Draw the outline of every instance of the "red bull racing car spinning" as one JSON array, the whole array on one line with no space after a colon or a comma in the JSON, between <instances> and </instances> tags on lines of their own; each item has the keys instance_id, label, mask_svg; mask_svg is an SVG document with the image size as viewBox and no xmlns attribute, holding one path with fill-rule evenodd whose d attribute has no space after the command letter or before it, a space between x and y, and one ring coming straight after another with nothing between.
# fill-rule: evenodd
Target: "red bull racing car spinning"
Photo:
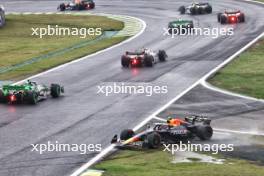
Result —
<instances>
[{"instance_id":1,"label":"red bull racing car spinning","mask_svg":"<svg viewBox=\"0 0 264 176\"><path fill-rule=\"evenodd\" d=\"M166 61L167 56L168 57L165 51L164 50L160 50L157 52L151 51L153 50L146 48L144 48L141 50L133 52L129 52L127 51L121 58L121 65L124 67L143 67L141 66L151 67L158 62L162 62Z\"/></svg>"},{"instance_id":2,"label":"red bull racing car spinning","mask_svg":"<svg viewBox=\"0 0 264 176\"><path fill-rule=\"evenodd\" d=\"M139 145L143 147L152 148L159 148L162 143L171 144L196 138L198 138L201 140L210 140L213 134L213 130L210 124L211 120L205 117L199 116L190 116L192 117L187 117L183 120L178 118L169 118L166 123L155 123L152 127L148 126L147 130L144 131L137 134L131 129L126 129L122 131L119 140L117 135L114 136L111 143L115 143L118 147L132 146Z\"/></svg>"},{"instance_id":3,"label":"red bull racing car spinning","mask_svg":"<svg viewBox=\"0 0 264 176\"><path fill-rule=\"evenodd\" d=\"M62 11L69 10L86 10L93 9L95 8L95 4L93 0L72 0L72 2L66 3L62 3L58 6L58 10Z\"/></svg>"}]
</instances>

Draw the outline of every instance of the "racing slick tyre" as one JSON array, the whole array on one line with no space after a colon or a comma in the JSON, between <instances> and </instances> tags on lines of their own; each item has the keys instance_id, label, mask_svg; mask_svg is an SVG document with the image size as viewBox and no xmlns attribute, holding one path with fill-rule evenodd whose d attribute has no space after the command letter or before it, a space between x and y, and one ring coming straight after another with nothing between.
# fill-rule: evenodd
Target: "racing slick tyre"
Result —
<instances>
[{"instance_id":1,"label":"racing slick tyre","mask_svg":"<svg viewBox=\"0 0 264 176\"><path fill-rule=\"evenodd\" d=\"M120 135L120 139L123 140L127 140L131 138L135 135L134 131L131 129L126 129L122 131Z\"/></svg>"},{"instance_id":2,"label":"racing slick tyre","mask_svg":"<svg viewBox=\"0 0 264 176\"><path fill-rule=\"evenodd\" d=\"M152 67L153 65L153 60L154 60L153 56L150 56L146 55L144 60L146 68L147 67Z\"/></svg>"},{"instance_id":3,"label":"racing slick tyre","mask_svg":"<svg viewBox=\"0 0 264 176\"><path fill-rule=\"evenodd\" d=\"M90 5L90 9L94 9L95 7L95 3L91 3Z\"/></svg>"},{"instance_id":4,"label":"racing slick tyre","mask_svg":"<svg viewBox=\"0 0 264 176\"><path fill-rule=\"evenodd\" d=\"M203 9L201 8L196 8L195 11L196 9L196 14L202 14L203 13Z\"/></svg>"},{"instance_id":5,"label":"racing slick tyre","mask_svg":"<svg viewBox=\"0 0 264 176\"><path fill-rule=\"evenodd\" d=\"M163 50L159 50L158 55L159 61L163 62L166 61L167 55L165 51Z\"/></svg>"},{"instance_id":6,"label":"racing slick tyre","mask_svg":"<svg viewBox=\"0 0 264 176\"><path fill-rule=\"evenodd\" d=\"M212 6L209 6L205 8L205 12L209 14L213 13L212 12Z\"/></svg>"},{"instance_id":7,"label":"racing slick tyre","mask_svg":"<svg viewBox=\"0 0 264 176\"><path fill-rule=\"evenodd\" d=\"M26 98L28 102L29 103L34 105L37 104L38 100L38 96L36 92L32 91L33 92L27 92L27 98Z\"/></svg>"},{"instance_id":8,"label":"racing slick tyre","mask_svg":"<svg viewBox=\"0 0 264 176\"><path fill-rule=\"evenodd\" d=\"M221 15L220 18L220 23L222 24L226 24L227 22L227 17L223 15Z\"/></svg>"},{"instance_id":9,"label":"racing slick tyre","mask_svg":"<svg viewBox=\"0 0 264 176\"><path fill-rule=\"evenodd\" d=\"M217 15L217 19L219 23L220 22L222 13L218 13Z\"/></svg>"},{"instance_id":10,"label":"racing slick tyre","mask_svg":"<svg viewBox=\"0 0 264 176\"><path fill-rule=\"evenodd\" d=\"M50 93L53 98L57 98L61 95L61 91L62 89L60 85L56 84L51 84L50 91Z\"/></svg>"},{"instance_id":11,"label":"racing slick tyre","mask_svg":"<svg viewBox=\"0 0 264 176\"><path fill-rule=\"evenodd\" d=\"M239 21L240 23L244 23L245 21L245 15L243 14L242 13L239 17Z\"/></svg>"},{"instance_id":12,"label":"racing slick tyre","mask_svg":"<svg viewBox=\"0 0 264 176\"><path fill-rule=\"evenodd\" d=\"M190 7L190 11L191 15L196 15L196 9L192 7L191 9Z\"/></svg>"},{"instance_id":13,"label":"racing slick tyre","mask_svg":"<svg viewBox=\"0 0 264 176\"><path fill-rule=\"evenodd\" d=\"M160 147L161 143L161 137L157 132L153 132L147 135L148 148L152 149L156 149Z\"/></svg>"},{"instance_id":14,"label":"racing slick tyre","mask_svg":"<svg viewBox=\"0 0 264 176\"><path fill-rule=\"evenodd\" d=\"M186 10L185 6L180 6L179 9L180 14L185 14Z\"/></svg>"},{"instance_id":15,"label":"racing slick tyre","mask_svg":"<svg viewBox=\"0 0 264 176\"><path fill-rule=\"evenodd\" d=\"M197 127L196 135L201 139L199 140L210 140L213 134L213 130L211 126L209 125L199 125L201 126L197 126Z\"/></svg>"},{"instance_id":16,"label":"racing slick tyre","mask_svg":"<svg viewBox=\"0 0 264 176\"><path fill-rule=\"evenodd\" d=\"M4 26L5 24L5 15L4 11L0 8L0 28Z\"/></svg>"},{"instance_id":17,"label":"racing slick tyre","mask_svg":"<svg viewBox=\"0 0 264 176\"><path fill-rule=\"evenodd\" d=\"M122 56L121 61L121 65L124 67L129 67L130 63L130 59L125 56Z\"/></svg>"},{"instance_id":18,"label":"racing slick tyre","mask_svg":"<svg viewBox=\"0 0 264 176\"><path fill-rule=\"evenodd\" d=\"M59 5L59 10L61 11L65 11L66 9L65 3L64 5L63 3Z\"/></svg>"},{"instance_id":19,"label":"racing slick tyre","mask_svg":"<svg viewBox=\"0 0 264 176\"><path fill-rule=\"evenodd\" d=\"M6 96L5 98L4 94L2 90L0 90L0 102L2 103L6 101Z\"/></svg>"}]
</instances>

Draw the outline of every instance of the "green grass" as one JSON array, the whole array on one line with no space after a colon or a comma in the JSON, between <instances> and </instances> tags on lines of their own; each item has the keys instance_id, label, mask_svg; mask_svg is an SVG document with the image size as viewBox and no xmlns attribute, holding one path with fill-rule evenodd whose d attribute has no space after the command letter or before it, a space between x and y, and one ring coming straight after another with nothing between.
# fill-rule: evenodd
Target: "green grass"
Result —
<instances>
[{"instance_id":1,"label":"green grass","mask_svg":"<svg viewBox=\"0 0 264 176\"><path fill-rule=\"evenodd\" d=\"M53 26L57 25L61 27L88 28L102 28L103 31L112 31L121 30L124 26L123 22L118 21L100 16L93 16L57 15L7 15L6 18L7 22L5 27L0 29L0 67L5 67L14 65L20 63L22 63L33 58L66 48L70 47L82 42L86 42L94 40L97 36L88 36L83 39L78 36L49 36L41 39L36 36L31 36L32 32L31 28ZM18 69L7 73L0 74L0 80L4 80L17 79L37 73L66 62L68 62L81 57L105 48L120 42L128 37L120 37L118 38L104 39L93 45L86 48L80 48L73 51L38 62Z\"/></svg>"},{"instance_id":2,"label":"green grass","mask_svg":"<svg viewBox=\"0 0 264 176\"><path fill-rule=\"evenodd\" d=\"M102 176L156 176L154 175L163 176L226 176L264 176L264 167L263 167L248 163L247 161L231 159L227 159L224 164L212 164L195 162L191 163L181 163L175 164L171 163L173 158L171 154L161 151L150 150L148 151L121 151L117 154L98 164L93 168L106 171Z\"/></svg>"},{"instance_id":3,"label":"green grass","mask_svg":"<svg viewBox=\"0 0 264 176\"><path fill-rule=\"evenodd\" d=\"M217 73L214 77L208 81L215 86L232 91L238 93L254 97L261 99L264 99L264 39L259 41L259 42L242 54L228 65Z\"/></svg>"}]
</instances>

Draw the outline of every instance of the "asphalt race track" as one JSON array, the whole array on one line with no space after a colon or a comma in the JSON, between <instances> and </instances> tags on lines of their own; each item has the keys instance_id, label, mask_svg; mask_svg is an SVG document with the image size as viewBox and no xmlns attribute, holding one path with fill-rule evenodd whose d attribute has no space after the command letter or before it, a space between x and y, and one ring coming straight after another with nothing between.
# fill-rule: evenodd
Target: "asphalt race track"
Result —
<instances>
[{"instance_id":1,"label":"asphalt race track","mask_svg":"<svg viewBox=\"0 0 264 176\"><path fill-rule=\"evenodd\" d=\"M183 117L195 114L203 115L211 118L212 122L211 124L215 131L214 136L210 142L213 144L217 143L222 144L233 144L235 148L234 152L225 152L225 154L240 158L247 159L251 161L260 161L263 165L264 161L263 148L261 147L264 143L263 139L264 135L264 124L263 120L264 108L264 102L246 99L228 95L218 92L210 90L200 85L197 86L157 116L161 117L165 119L170 114L175 114L180 117Z\"/></svg>"},{"instance_id":2,"label":"asphalt race track","mask_svg":"<svg viewBox=\"0 0 264 176\"><path fill-rule=\"evenodd\" d=\"M61 143L78 144L102 144L103 148L108 146L113 135L125 128L132 128L152 113L189 87L211 70L264 31L263 7L252 4L226 0L210 1L213 6L213 15L203 15L192 17L184 14L184 18L195 20L195 24L204 27L221 27L217 22L216 13L225 9L240 9L246 13L246 23L233 26L227 25L235 28L235 35L231 37L220 37L214 40L210 37L194 36L177 37L173 39L167 36L163 36L163 28L167 26L168 22L180 16L177 10L180 5L188 5L191 1L184 3L172 0L132 0L97 0L95 12L99 12L128 15L137 17L145 21L147 25L146 31L137 38L121 46L82 61L40 76L34 80L43 83L57 82L65 86L66 94L61 99L44 101L35 106L22 105L20 106L0 105L0 176L58 176L69 175L97 153L90 153L82 156L78 152L66 153L46 153L41 155L35 152L31 152L31 144L40 144L49 141L57 141ZM152 69L145 68L130 70L121 68L120 57L126 50L134 50L143 47L148 47L154 49L165 49L169 55L168 62L155 65ZM97 86L105 82L148 83L154 85L168 85L169 94L157 94L150 97L139 95L122 95L118 94L107 97L103 95L97 94ZM58 4L62 1L28 1L0 0L8 12L55 12Z\"/></svg>"}]
</instances>

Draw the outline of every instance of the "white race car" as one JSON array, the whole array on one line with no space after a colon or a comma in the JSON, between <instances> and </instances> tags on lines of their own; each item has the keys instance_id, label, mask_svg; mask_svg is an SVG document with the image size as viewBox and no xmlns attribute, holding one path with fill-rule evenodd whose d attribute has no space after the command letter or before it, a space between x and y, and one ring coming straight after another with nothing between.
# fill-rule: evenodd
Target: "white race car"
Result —
<instances>
[{"instance_id":1,"label":"white race car","mask_svg":"<svg viewBox=\"0 0 264 176\"><path fill-rule=\"evenodd\" d=\"M166 61L167 56L168 57L165 51L164 50L160 50L157 52L151 51L153 50L146 48L141 49L141 50L133 52L129 52L127 51L121 58L121 65L124 67L143 67L141 66L151 67L158 62L162 62Z\"/></svg>"}]
</instances>

